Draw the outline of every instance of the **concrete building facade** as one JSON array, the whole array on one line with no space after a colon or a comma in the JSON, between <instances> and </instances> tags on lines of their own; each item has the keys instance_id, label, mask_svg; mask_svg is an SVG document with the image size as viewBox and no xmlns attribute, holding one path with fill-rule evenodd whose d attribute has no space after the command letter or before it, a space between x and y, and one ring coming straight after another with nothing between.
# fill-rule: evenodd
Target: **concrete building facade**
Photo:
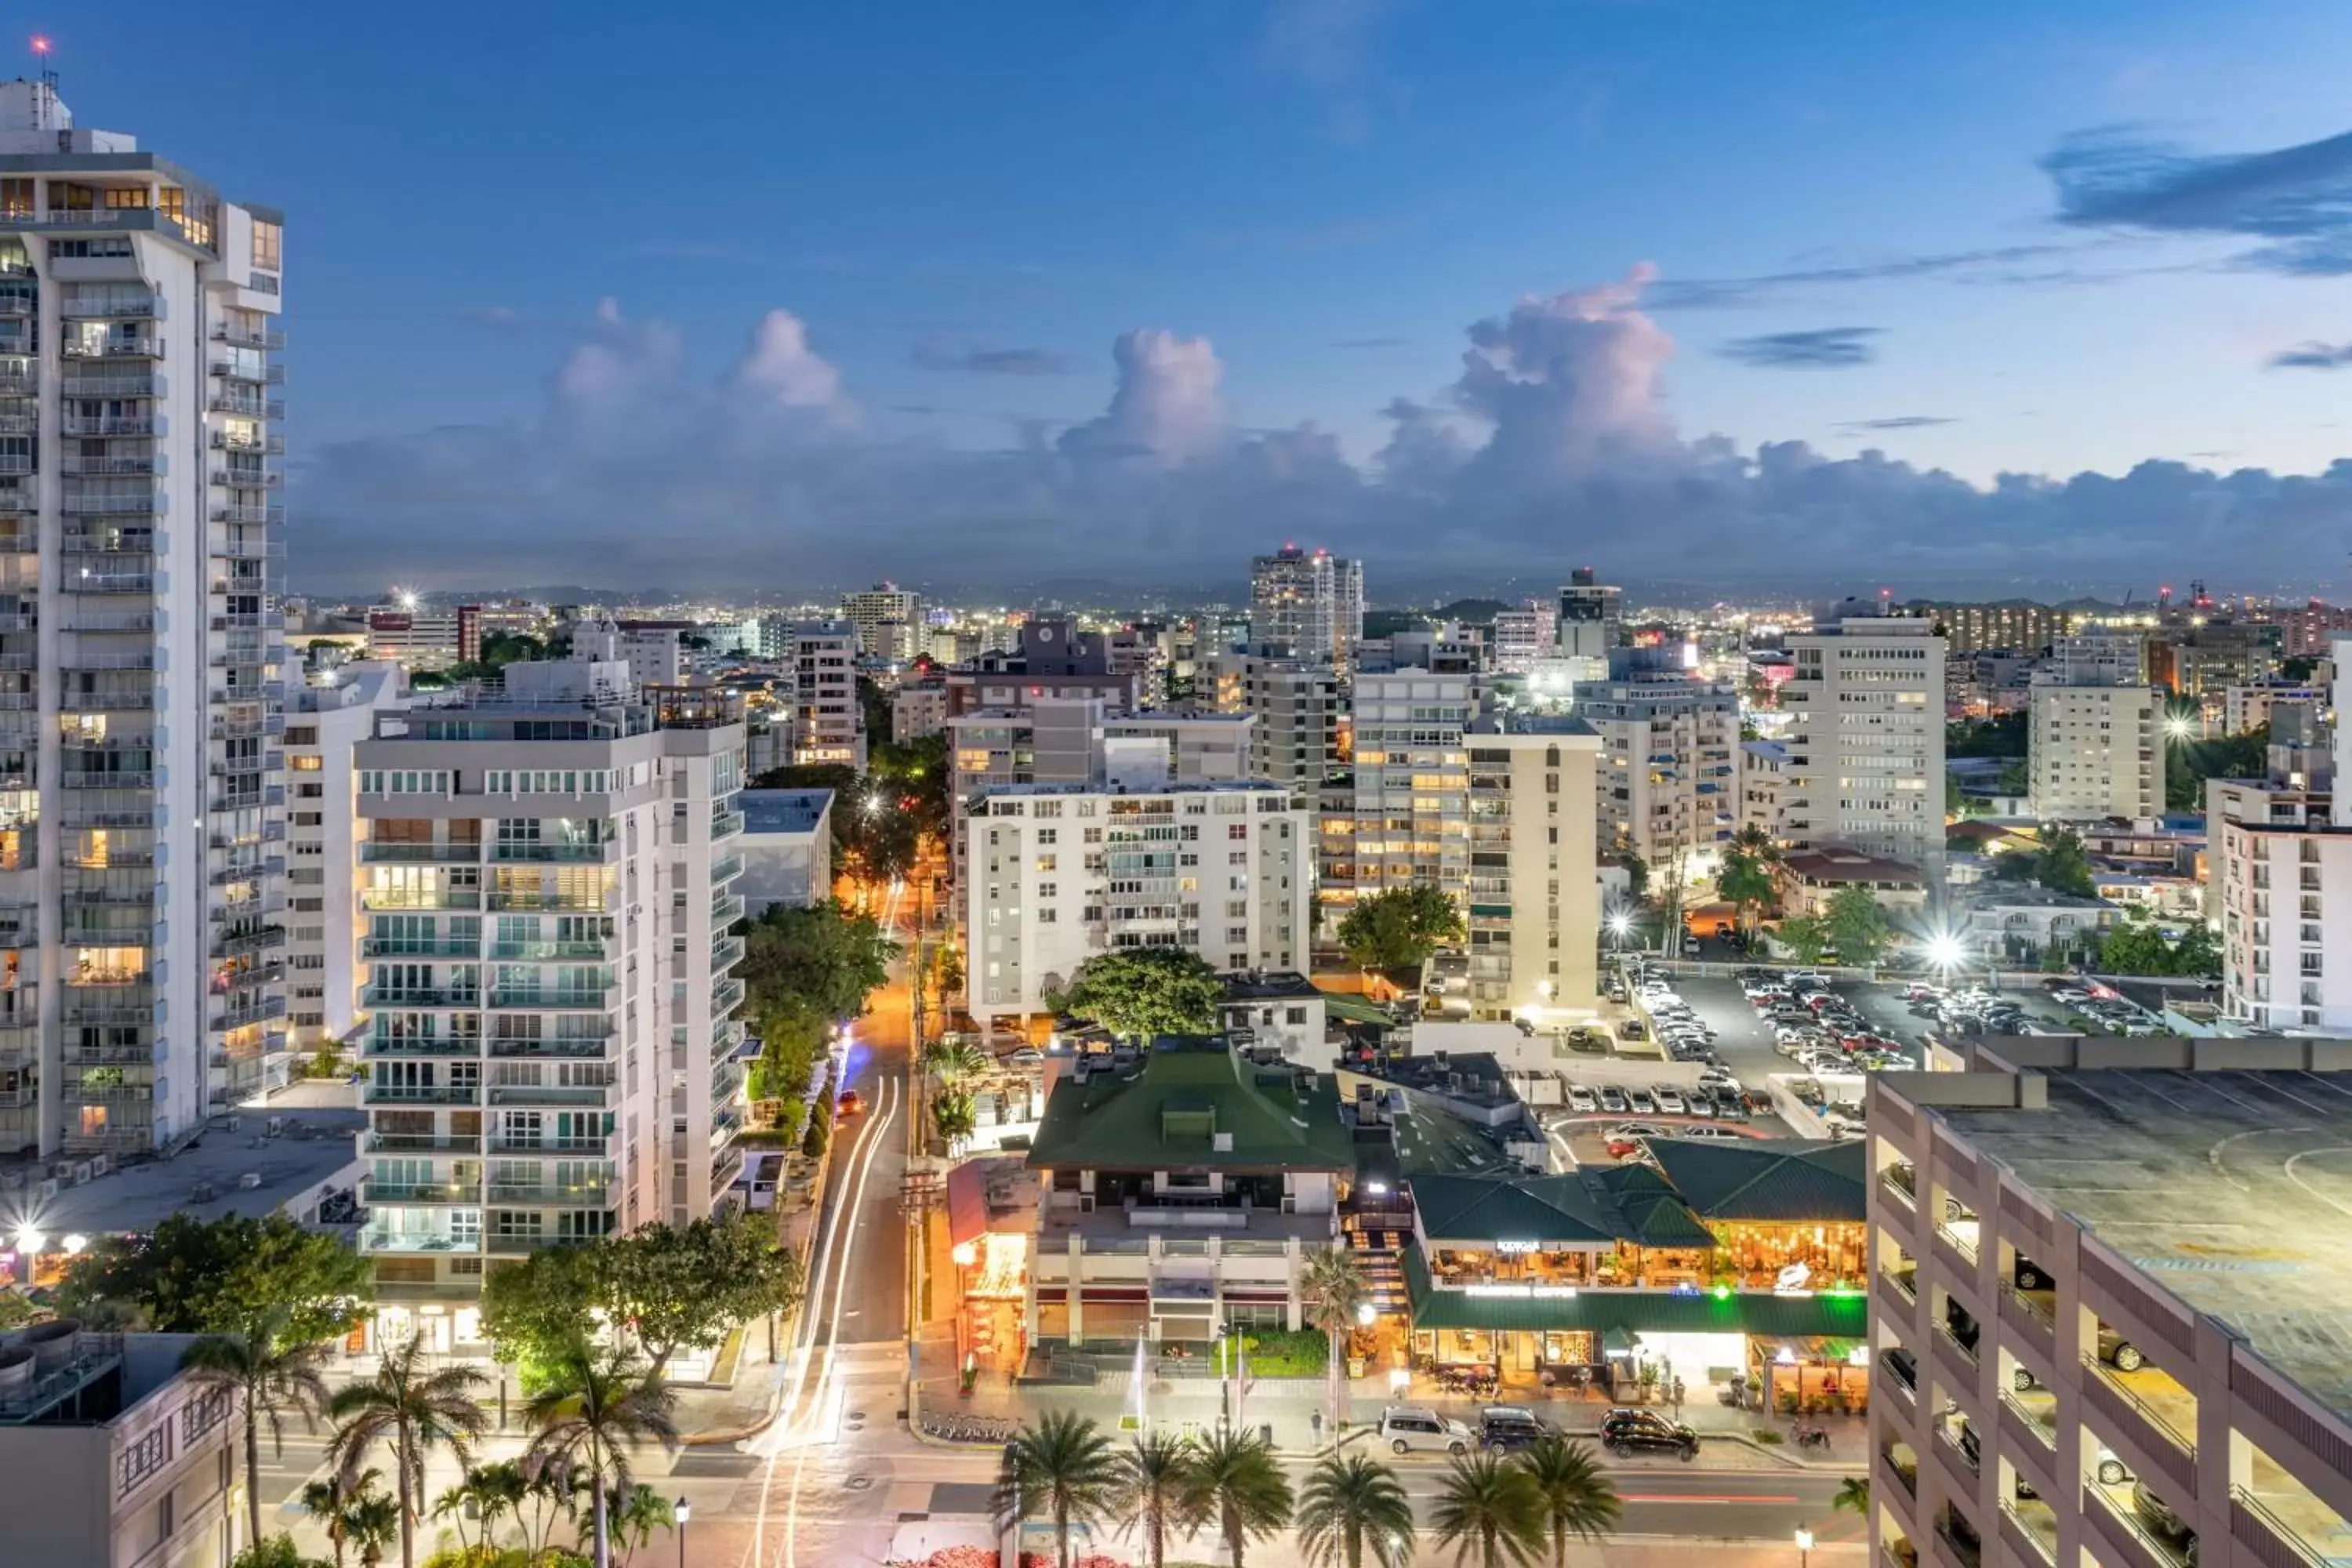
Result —
<instances>
[{"instance_id":1,"label":"concrete building facade","mask_svg":"<svg viewBox=\"0 0 2352 1568\"><path fill-rule=\"evenodd\" d=\"M1601 775L1595 791L1600 842L1604 853L1637 853L1657 876L1679 867L1685 881L1711 877L1721 850L1738 830L1741 812L1738 754L1740 744L1738 693L1733 687L1676 675L1650 675L1582 685L1576 693L1573 713L1595 732L1601 751Z\"/></svg>"},{"instance_id":2,"label":"concrete building facade","mask_svg":"<svg viewBox=\"0 0 2352 1568\"><path fill-rule=\"evenodd\" d=\"M1790 842L1809 847L1843 846L1911 863L1928 873L1930 887L1941 882L1945 786L1944 643L1932 623L1921 618L1858 616L1787 637L1796 672L1782 687L1780 698L1793 719L1787 740L1789 774L1783 794L1785 827Z\"/></svg>"},{"instance_id":3,"label":"concrete building facade","mask_svg":"<svg viewBox=\"0 0 2352 1568\"><path fill-rule=\"evenodd\" d=\"M360 1021L360 994L367 981L358 910L358 826L354 748L376 731L379 716L406 708L409 699L403 668L391 661L365 661L340 667L331 683L299 688L291 694L286 736L289 779L287 816L289 1054L268 1064L271 1088L287 1082L296 1057L341 1042Z\"/></svg>"},{"instance_id":4,"label":"concrete building facade","mask_svg":"<svg viewBox=\"0 0 2352 1568\"><path fill-rule=\"evenodd\" d=\"M862 772L866 766L868 741L856 685L856 665L861 645L858 628L845 620L797 622L791 630L791 651L784 656L791 679L792 759L794 765L843 764Z\"/></svg>"},{"instance_id":5,"label":"concrete building facade","mask_svg":"<svg viewBox=\"0 0 2352 1568\"><path fill-rule=\"evenodd\" d=\"M1359 897L1415 883L1435 887L1459 900L1465 899L1470 871L1468 761L1465 738L1480 710L1472 678L1412 670L1358 677L1353 688L1354 761L1351 831L1347 835L1351 878Z\"/></svg>"},{"instance_id":6,"label":"concrete building facade","mask_svg":"<svg viewBox=\"0 0 2352 1568\"><path fill-rule=\"evenodd\" d=\"M1255 716L1246 775L1271 780L1298 790L1314 790L1339 764L1346 704L1337 672L1326 668L1255 654L1228 652L1203 661L1210 705L1216 713Z\"/></svg>"},{"instance_id":7,"label":"concrete building facade","mask_svg":"<svg viewBox=\"0 0 2352 1568\"><path fill-rule=\"evenodd\" d=\"M1595 967L1602 905L1597 874L1597 816L1592 805L1606 758L1601 739L1580 719L1525 719L1496 730L1480 729L1466 737L1469 868L1465 890L1471 1005L1476 1017L1526 1017L1547 1026L1567 1016L1589 1016L1597 1005Z\"/></svg>"},{"instance_id":8,"label":"concrete building facade","mask_svg":"<svg viewBox=\"0 0 2352 1568\"><path fill-rule=\"evenodd\" d=\"M1250 640L1254 646L1267 646L1299 660L1345 672L1352 667L1356 647L1362 637L1364 595L1361 563L1334 557L1325 551L1308 552L1292 544L1274 553L1253 560Z\"/></svg>"},{"instance_id":9,"label":"concrete building facade","mask_svg":"<svg viewBox=\"0 0 2352 1568\"><path fill-rule=\"evenodd\" d=\"M10 937L0 964L0 1070L16 1086L0 1112L0 1155L131 1154L164 1149L201 1130L209 1114L257 1093L284 1039L283 461L283 215L223 199L206 181L115 132L80 128L48 79L0 84L0 904Z\"/></svg>"},{"instance_id":10,"label":"concrete building facade","mask_svg":"<svg viewBox=\"0 0 2352 1568\"><path fill-rule=\"evenodd\" d=\"M2153 818L2163 812L2166 766L2163 693L2145 681L2143 640L2136 637L2088 635L2060 637L2045 668L2033 676L2029 726L2029 798L2033 815L2044 823Z\"/></svg>"}]
</instances>

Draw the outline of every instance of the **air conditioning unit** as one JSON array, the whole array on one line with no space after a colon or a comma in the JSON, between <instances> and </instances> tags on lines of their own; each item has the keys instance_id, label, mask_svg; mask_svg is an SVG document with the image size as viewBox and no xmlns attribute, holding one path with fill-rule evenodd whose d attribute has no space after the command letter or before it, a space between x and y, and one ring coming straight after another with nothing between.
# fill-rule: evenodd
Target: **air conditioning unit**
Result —
<instances>
[{"instance_id":1,"label":"air conditioning unit","mask_svg":"<svg viewBox=\"0 0 2352 1568\"><path fill-rule=\"evenodd\" d=\"M110 1155L100 1154L94 1157L89 1162L92 1177L107 1175L111 1170Z\"/></svg>"},{"instance_id":2,"label":"air conditioning unit","mask_svg":"<svg viewBox=\"0 0 2352 1568\"><path fill-rule=\"evenodd\" d=\"M74 1168L73 1180L76 1185L89 1182L96 1173L93 1169L93 1163L89 1160L76 1163Z\"/></svg>"},{"instance_id":3,"label":"air conditioning unit","mask_svg":"<svg viewBox=\"0 0 2352 1568\"><path fill-rule=\"evenodd\" d=\"M55 1200L59 1191L59 1184L54 1177L42 1181L36 1189L37 1197L42 1200Z\"/></svg>"},{"instance_id":4,"label":"air conditioning unit","mask_svg":"<svg viewBox=\"0 0 2352 1568\"><path fill-rule=\"evenodd\" d=\"M242 1173L238 1179L238 1186L244 1190L257 1190L262 1185L263 1180L261 1173L257 1172L247 1172Z\"/></svg>"}]
</instances>

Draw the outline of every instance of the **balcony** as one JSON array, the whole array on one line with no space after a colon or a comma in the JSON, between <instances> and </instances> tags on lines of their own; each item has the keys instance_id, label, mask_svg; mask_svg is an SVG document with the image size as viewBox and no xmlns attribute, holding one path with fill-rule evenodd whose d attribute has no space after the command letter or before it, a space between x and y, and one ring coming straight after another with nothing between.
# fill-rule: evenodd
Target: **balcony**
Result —
<instances>
[{"instance_id":1,"label":"balcony","mask_svg":"<svg viewBox=\"0 0 2352 1568\"><path fill-rule=\"evenodd\" d=\"M59 586L62 591L74 594L103 595L113 594L136 595L152 595L155 591L155 577L152 572L105 572L84 568L78 573L61 577Z\"/></svg>"},{"instance_id":2,"label":"balcony","mask_svg":"<svg viewBox=\"0 0 2352 1568\"><path fill-rule=\"evenodd\" d=\"M282 385L286 380L284 365L273 363L259 364L244 363L232 358L215 359L209 365L210 374L233 384L257 385Z\"/></svg>"},{"instance_id":3,"label":"balcony","mask_svg":"<svg viewBox=\"0 0 2352 1568\"><path fill-rule=\"evenodd\" d=\"M712 927L722 929L743 918L746 906L743 897L730 894L718 897L712 900L709 910Z\"/></svg>"},{"instance_id":4,"label":"balcony","mask_svg":"<svg viewBox=\"0 0 2352 1568\"><path fill-rule=\"evenodd\" d=\"M729 883L740 876L743 869L743 861L740 854L730 854L713 862L710 868L710 880L714 888Z\"/></svg>"},{"instance_id":5,"label":"balcony","mask_svg":"<svg viewBox=\"0 0 2352 1568\"><path fill-rule=\"evenodd\" d=\"M417 1184L387 1182L370 1175L361 1178L358 1201L363 1207L378 1204L478 1205L481 1201L478 1183Z\"/></svg>"},{"instance_id":6,"label":"balcony","mask_svg":"<svg viewBox=\"0 0 2352 1568\"><path fill-rule=\"evenodd\" d=\"M372 1081L362 1086L361 1101L363 1106L454 1106L470 1108L479 1106L481 1092L478 1085L432 1084L428 1085L380 1083Z\"/></svg>"},{"instance_id":7,"label":"balcony","mask_svg":"<svg viewBox=\"0 0 2352 1568\"><path fill-rule=\"evenodd\" d=\"M211 946L214 957L232 957L280 946L286 942L286 932L282 927L268 927L257 931L243 931L216 938Z\"/></svg>"},{"instance_id":8,"label":"balcony","mask_svg":"<svg viewBox=\"0 0 2352 1568\"><path fill-rule=\"evenodd\" d=\"M607 889L599 896L583 897L535 889L493 889L488 896L488 909L499 911L535 911L590 914L609 912L616 906L618 889Z\"/></svg>"},{"instance_id":9,"label":"balcony","mask_svg":"<svg viewBox=\"0 0 2352 1568\"><path fill-rule=\"evenodd\" d=\"M231 1030L284 1016L287 1010L287 1001L283 995L275 995L257 1002L226 1009L214 1015L209 1024L214 1032Z\"/></svg>"},{"instance_id":10,"label":"balcony","mask_svg":"<svg viewBox=\"0 0 2352 1568\"><path fill-rule=\"evenodd\" d=\"M167 384L163 376L154 374L68 374L60 379L64 396L79 399L156 398L166 395Z\"/></svg>"},{"instance_id":11,"label":"balcony","mask_svg":"<svg viewBox=\"0 0 2352 1568\"><path fill-rule=\"evenodd\" d=\"M716 842L742 833L745 826L745 816L740 810L714 814L710 821L710 837Z\"/></svg>"},{"instance_id":12,"label":"balcony","mask_svg":"<svg viewBox=\"0 0 2352 1568\"><path fill-rule=\"evenodd\" d=\"M617 1110L622 1097L618 1083L599 1086L497 1085L488 1089L488 1105L503 1109L528 1108Z\"/></svg>"},{"instance_id":13,"label":"balcony","mask_svg":"<svg viewBox=\"0 0 2352 1568\"><path fill-rule=\"evenodd\" d=\"M552 1061L602 1059L608 1056L610 1031L604 1035L594 1037L568 1036L533 1038L493 1037L488 1045L488 1055L499 1059Z\"/></svg>"},{"instance_id":14,"label":"balcony","mask_svg":"<svg viewBox=\"0 0 2352 1568\"><path fill-rule=\"evenodd\" d=\"M450 1253L472 1256L482 1250L479 1236L446 1231L413 1231L370 1226L358 1232L355 1249L365 1255Z\"/></svg>"},{"instance_id":15,"label":"balcony","mask_svg":"<svg viewBox=\"0 0 2352 1568\"><path fill-rule=\"evenodd\" d=\"M609 957L606 942L572 941L494 942L490 946L488 956L493 960L522 962L593 961Z\"/></svg>"},{"instance_id":16,"label":"balcony","mask_svg":"<svg viewBox=\"0 0 2352 1568\"><path fill-rule=\"evenodd\" d=\"M430 1037L371 1034L362 1042L362 1055L370 1059L476 1059L481 1055L481 1042L478 1037Z\"/></svg>"},{"instance_id":17,"label":"balcony","mask_svg":"<svg viewBox=\"0 0 2352 1568\"><path fill-rule=\"evenodd\" d=\"M477 864L480 858L479 841L444 844L396 842L368 840L361 846L361 859L363 864Z\"/></svg>"},{"instance_id":18,"label":"balcony","mask_svg":"<svg viewBox=\"0 0 2352 1568\"><path fill-rule=\"evenodd\" d=\"M264 468L216 467L209 470L209 483L217 486L247 489L269 489L282 488L285 476L279 471Z\"/></svg>"},{"instance_id":19,"label":"balcony","mask_svg":"<svg viewBox=\"0 0 2352 1568\"><path fill-rule=\"evenodd\" d=\"M211 341L234 346L272 351L283 349L286 343L283 330L249 328L225 321L216 321L210 330Z\"/></svg>"},{"instance_id":20,"label":"balcony","mask_svg":"<svg viewBox=\"0 0 2352 1568\"><path fill-rule=\"evenodd\" d=\"M712 986L710 998L712 1013L716 1016L729 1014L740 1005L745 997L745 988L742 981L730 976L719 981Z\"/></svg>"},{"instance_id":21,"label":"balcony","mask_svg":"<svg viewBox=\"0 0 2352 1568\"><path fill-rule=\"evenodd\" d=\"M211 521L216 523L245 525L280 525L285 520L285 508L281 505L255 505L215 503L209 509Z\"/></svg>"},{"instance_id":22,"label":"balcony","mask_svg":"<svg viewBox=\"0 0 2352 1568\"><path fill-rule=\"evenodd\" d=\"M548 988L526 987L494 989L490 994L488 1006L499 1009L560 1011L609 1011L619 1004L621 987L615 983L598 988Z\"/></svg>"},{"instance_id":23,"label":"balcony","mask_svg":"<svg viewBox=\"0 0 2352 1568\"><path fill-rule=\"evenodd\" d=\"M709 973L716 974L730 971L745 955L746 948L744 939L739 936L730 935L722 938L713 944L708 968Z\"/></svg>"},{"instance_id":24,"label":"balcony","mask_svg":"<svg viewBox=\"0 0 2352 1568\"><path fill-rule=\"evenodd\" d=\"M163 421L154 416L119 415L102 416L68 414L61 418L62 434L80 437L152 437L162 433Z\"/></svg>"},{"instance_id":25,"label":"balcony","mask_svg":"<svg viewBox=\"0 0 2352 1568\"><path fill-rule=\"evenodd\" d=\"M147 452L131 455L92 457L68 455L60 458L59 472L66 477L90 477L150 476L159 471L160 458L156 453Z\"/></svg>"},{"instance_id":26,"label":"balcony","mask_svg":"<svg viewBox=\"0 0 2352 1568\"><path fill-rule=\"evenodd\" d=\"M494 842L491 847L490 859L502 862L576 863L617 863L620 857L620 840L613 839L598 843L545 843Z\"/></svg>"},{"instance_id":27,"label":"balcony","mask_svg":"<svg viewBox=\"0 0 2352 1568\"><path fill-rule=\"evenodd\" d=\"M361 954L366 958L437 957L478 958L481 945L476 938L369 938L362 939Z\"/></svg>"},{"instance_id":28,"label":"balcony","mask_svg":"<svg viewBox=\"0 0 2352 1568\"><path fill-rule=\"evenodd\" d=\"M480 889L469 888L441 889L375 889L363 890L361 895L361 908L370 911L391 911L475 910L481 907Z\"/></svg>"},{"instance_id":29,"label":"balcony","mask_svg":"<svg viewBox=\"0 0 2352 1568\"><path fill-rule=\"evenodd\" d=\"M385 1008L475 1008L482 1005L479 987L470 985L458 987L426 987L371 985L362 992L362 1005L370 1009Z\"/></svg>"},{"instance_id":30,"label":"balcony","mask_svg":"<svg viewBox=\"0 0 2352 1568\"><path fill-rule=\"evenodd\" d=\"M208 444L213 450L229 452L250 452L271 456L283 455L285 448L284 437L278 435L258 436L243 436L220 427L210 431Z\"/></svg>"},{"instance_id":31,"label":"balcony","mask_svg":"<svg viewBox=\"0 0 2352 1568\"><path fill-rule=\"evenodd\" d=\"M75 362L164 358L166 340L152 334L127 334L94 340L69 340L64 343L60 353L65 360Z\"/></svg>"},{"instance_id":32,"label":"balcony","mask_svg":"<svg viewBox=\"0 0 2352 1568\"><path fill-rule=\"evenodd\" d=\"M561 1186L552 1184L505 1184L492 1183L488 1189L489 1203L542 1206L610 1208L618 1195L617 1189L609 1185L596 1184Z\"/></svg>"},{"instance_id":33,"label":"balcony","mask_svg":"<svg viewBox=\"0 0 2352 1568\"><path fill-rule=\"evenodd\" d=\"M109 291L103 293L68 294L59 301L59 313L66 320L92 320L134 318L163 319L163 302L154 295Z\"/></svg>"},{"instance_id":34,"label":"balcony","mask_svg":"<svg viewBox=\"0 0 2352 1568\"><path fill-rule=\"evenodd\" d=\"M489 1142L492 1153L507 1154L574 1157L588 1156L610 1156L615 1152L620 1134L615 1132L592 1137L558 1137L548 1135L534 1139L510 1134L494 1135Z\"/></svg>"},{"instance_id":35,"label":"balcony","mask_svg":"<svg viewBox=\"0 0 2352 1568\"><path fill-rule=\"evenodd\" d=\"M250 418L278 420L285 418L283 400L266 398L233 389L222 388L214 391L206 399L206 406L210 411Z\"/></svg>"},{"instance_id":36,"label":"balcony","mask_svg":"<svg viewBox=\"0 0 2352 1568\"><path fill-rule=\"evenodd\" d=\"M418 1134L377 1132L372 1131L360 1135L360 1149L362 1153L478 1156L482 1152L484 1141L480 1135L449 1133Z\"/></svg>"}]
</instances>

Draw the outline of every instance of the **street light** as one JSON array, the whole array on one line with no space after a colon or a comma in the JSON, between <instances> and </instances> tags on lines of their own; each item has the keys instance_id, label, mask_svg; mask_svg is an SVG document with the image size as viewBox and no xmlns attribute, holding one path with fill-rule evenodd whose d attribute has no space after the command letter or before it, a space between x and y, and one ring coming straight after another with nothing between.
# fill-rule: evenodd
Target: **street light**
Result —
<instances>
[{"instance_id":1,"label":"street light","mask_svg":"<svg viewBox=\"0 0 2352 1568\"><path fill-rule=\"evenodd\" d=\"M1801 1556L1801 1568L1805 1568L1809 1562L1809 1554L1814 1543L1814 1537L1810 1530L1800 1528L1794 1531L1794 1540Z\"/></svg>"},{"instance_id":2,"label":"street light","mask_svg":"<svg viewBox=\"0 0 2352 1568\"><path fill-rule=\"evenodd\" d=\"M690 1505L688 1500L682 1496L674 1500L673 1508L678 1548L678 1557L679 1568L685 1568L686 1559L686 1531L690 1514Z\"/></svg>"},{"instance_id":3,"label":"street light","mask_svg":"<svg viewBox=\"0 0 2352 1568\"><path fill-rule=\"evenodd\" d=\"M43 1233L26 1225L19 1228L16 1237L16 1249L26 1258L26 1284L27 1290L37 1286L37 1257L47 1239Z\"/></svg>"}]
</instances>

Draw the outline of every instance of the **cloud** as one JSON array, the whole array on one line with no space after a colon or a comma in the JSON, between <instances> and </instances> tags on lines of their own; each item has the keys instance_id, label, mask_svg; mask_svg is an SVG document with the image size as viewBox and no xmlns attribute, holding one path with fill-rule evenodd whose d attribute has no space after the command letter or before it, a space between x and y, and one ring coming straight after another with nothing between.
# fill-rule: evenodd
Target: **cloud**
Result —
<instances>
[{"instance_id":1,"label":"cloud","mask_svg":"<svg viewBox=\"0 0 2352 1568\"><path fill-rule=\"evenodd\" d=\"M1749 307L1811 288L1916 279L1934 279L1969 284L2053 283L2089 280L2091 275L2076 270L2073 261L2101 246L2032 244L1987 249L1886 258L1846 263L1835 263L1747 277L1669 280L1659 283L1645 299L1646 309L1656 310Z\"/></svg>"},{"instance_id":2,"label":"cloud","mask_svg":"<svg viewBox=\"0 0 2352 1568\"><path fill-rule=\"evenodd\" d=\"M934 337L916 344L910 353L910 363L918 368L936 372L990 375L1036 376L1067 374L1074 366L1067 356L1043 348L1021 347L961 346Z\"/></svg>"},{"instance_id":3,"label":"cloud","mask_svg":"<svg viewBox=\"0 0 2352 1568\"><path fill-rule=\"evenodd\" d=\"M2326 370L2352 368L2352 343L2332 344L2312 341L2275 353L2266 362L2269 368L2299 368Z\"/></svg>"},{"instance_id":4,"label":"cloud","mask_svg":"<svg viewBox=\"0 0 2352 1568\"><path fill-rule=\"evenodd\" d=\"M1948 425L1958 422L1952 417L1913 415L1845 422L1835 426L1842 431L1857 433L1908 430Z\"/></svg>"},{"instance_id":5,"label":"cloud","mask_svg":"<svg viewBox=\"0 0 2352 1568\"><path fill-rule=\"evenodd\" d=\"M305 521L293 565L306 588L398 581L448 587L544 580L551 558L593 563L602 581L683 587L823 586L919 567L935 582L1013 590L1057 565L1082 559L1089 576L1139 584L1230 576L1265 540L1305 535L1370 562L1373 590L1466 588L1595 557L1619 574L1802 584L1865 559L1906 587L2068 581L2154 557L2284 574L2341 556L2352 538L2352 458L2305 476L2152 458L2119 474L2002 475L1985 486L1871 450L1838 458L1797 440L1752 445L1674 428L1664 401L1675 343L1644 309L1647 268L1619 281L1521 301L1467 328L1457 375L1436 393L1387 401L1388 439L1361 464L1317 426L1244 431L1226 414L1223 363L1207 340L1151 328L1127 332L1111 346L1118 385L1101 415L1074 426L1024 419L1003 447L969 450L897 420L872 426L798 316L780 310L760 318L732 365L699 372L676 329L606 303L551 373L540 408L507 425L429 429L328 445L292 477L290 502ZM1909 429L1926 415L1859 425Z\"/></svg>"},{"instance_id":6,"label":"cloud","mask_svg":"<svg viewBox=\"0 0 2352 1568\"><path fill-rule=\"evenodd\" d=\"M2237 258L2241 265L2299 276L2352 275L2352 132L2286 148L2253 153L2200 153L2112 128L2071 135L2040 161L2056 187L2058 221L2076 226L2158 234L2238 236L2261 242Z\"/></svg>"},{"instance_id":7,"label":"cloud","mask_svg":"<svg viewBox=\"0 0 2352 1568\"><path fill-rule=\"evenodd\" d=\"M1799 331L1736 339L1720 345L1718 352L1725 357L1758 368L1854 368L1870 363L1877 357L1871 340L1883 331L1875 327L1848 326Z\"/></svg>"}]
</instances>

